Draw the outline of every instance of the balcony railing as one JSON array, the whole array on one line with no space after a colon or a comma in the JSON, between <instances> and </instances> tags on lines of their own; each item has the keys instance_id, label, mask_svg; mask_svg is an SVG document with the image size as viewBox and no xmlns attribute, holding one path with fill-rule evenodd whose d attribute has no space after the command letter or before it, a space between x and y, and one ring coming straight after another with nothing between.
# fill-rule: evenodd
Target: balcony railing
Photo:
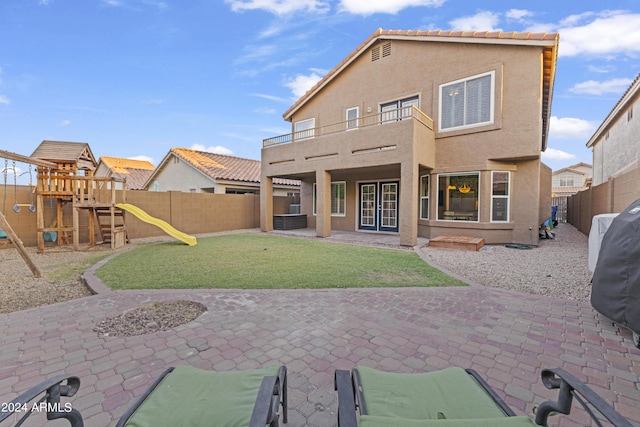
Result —
<instances>
[{"instance_id":1,"label":"balcony railing","mask_svg":"<svg viewBox=\"0 0 640 427\"><path fill-rule=\"evenodd\" d=\"M307 140L320 136L378 125L382 125L403 120L415 119L433 131L433 120L414 105L391 110L384 111L376 114L368 115L336 123L282 135L275 137L263 140L263 147L292 143L296 141Z\"/></svg>"}]
</instances>

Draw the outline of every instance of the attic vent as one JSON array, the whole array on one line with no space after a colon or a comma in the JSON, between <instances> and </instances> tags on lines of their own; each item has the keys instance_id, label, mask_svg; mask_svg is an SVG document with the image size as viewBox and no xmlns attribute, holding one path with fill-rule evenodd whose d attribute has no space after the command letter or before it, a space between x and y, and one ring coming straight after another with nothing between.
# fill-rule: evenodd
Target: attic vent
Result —
<instances>
[{"instance_id":1,"label":"attic vent","mask_svg":"<svg viewBox=\"0 0 640 427\"><path fill-rule=\"evenodd\" d=\"M391 55L391 42L388 42L382 46L382 57L386 57Z\"/></svg>"},{"instance_id":2,"label":"attic vent","mask_svg":"<svg viewBox=\"0 0 640 427\"><path fill-rule=\"evenodd\" d=\"M380 48L378 45L371 50L371 60L372 62L377 60L380 59Z\"/></svg>"}]
</instances>

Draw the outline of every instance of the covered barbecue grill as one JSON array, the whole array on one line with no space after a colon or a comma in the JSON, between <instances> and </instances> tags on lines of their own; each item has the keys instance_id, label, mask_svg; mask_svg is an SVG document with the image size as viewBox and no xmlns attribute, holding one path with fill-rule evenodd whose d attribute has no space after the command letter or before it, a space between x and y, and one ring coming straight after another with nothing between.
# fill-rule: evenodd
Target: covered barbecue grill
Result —
<instances>
[{"instance_id":1,"label":"covered barbecue grill","mask_svg":"<svg viewBox=\"0 0 640 427\"><path fill-rule=\"evenodd\" d=\"M598 257L592 280L591 304L599 312L619 324L628 328L632 331L634 344L640 349L640 337L638 333L640 329L640 199L638 199L618 215L611 223L602 240Z\"/></svg>"}]
</instances>

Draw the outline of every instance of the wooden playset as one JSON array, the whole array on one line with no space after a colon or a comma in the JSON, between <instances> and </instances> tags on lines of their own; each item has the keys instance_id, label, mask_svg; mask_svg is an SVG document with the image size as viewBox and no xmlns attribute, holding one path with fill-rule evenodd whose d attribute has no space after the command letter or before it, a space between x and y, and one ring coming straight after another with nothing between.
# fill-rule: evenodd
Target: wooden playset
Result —
<instances>
[{"instance_id":1,"label":"wooden playset","mask_svg":"<svg viewBox=\"0 0 640 427\"><path fill-rule=\"evenodd\" d=\"M126 242L126 229L123 212L115 204L126 203L126 193L124 189L116 191L116 182L122 181L112 177L95 177L94 173L97 163L88 144L84 143L52 141L43 141L29 157L1 150L0 157L13 161L15 187L15 161L37 166L36 184L34 188L35 204L15 203L13 209L17 214L23 207L37 215L37 244L38 252L45 251L45 243L53 243L58 246L73 244L74 250L80 250L80 218L83 212L87 212L88 222L88 243L90 247L96 245L96 235L95 231L97 227L104 243L110 243L112 248L122 247ZM14 233L3 211L0 215L0 227L16 247L23 245ZM68 211L64 207L71 203L72 218L69 224ZM7 193L7 181L5 177L5 197Z\"/></svg>"}]
</instances>

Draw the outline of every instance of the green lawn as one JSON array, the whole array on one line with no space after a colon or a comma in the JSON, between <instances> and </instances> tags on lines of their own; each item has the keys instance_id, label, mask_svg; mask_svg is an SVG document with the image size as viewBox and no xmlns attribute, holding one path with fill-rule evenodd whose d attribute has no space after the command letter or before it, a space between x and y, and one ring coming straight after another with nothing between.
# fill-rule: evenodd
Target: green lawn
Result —
<instances>
[{"instance_id":1,"label":"green lawn","mask_svg":"<svg viewBox=\"0 0 640 427\"><path fill-rule=\"evenodd\" d=\"M198 245L191 247L175 242L144 246L125 252L108 262L97 270L97 275L105 284L113 289L168 289L226 288L257 289L282 288L319 288L433 286L464 286L464 283L431 267L410 251L383 249L261 234L231 234L198 239Z\"/></svg>"}]
</instances>

